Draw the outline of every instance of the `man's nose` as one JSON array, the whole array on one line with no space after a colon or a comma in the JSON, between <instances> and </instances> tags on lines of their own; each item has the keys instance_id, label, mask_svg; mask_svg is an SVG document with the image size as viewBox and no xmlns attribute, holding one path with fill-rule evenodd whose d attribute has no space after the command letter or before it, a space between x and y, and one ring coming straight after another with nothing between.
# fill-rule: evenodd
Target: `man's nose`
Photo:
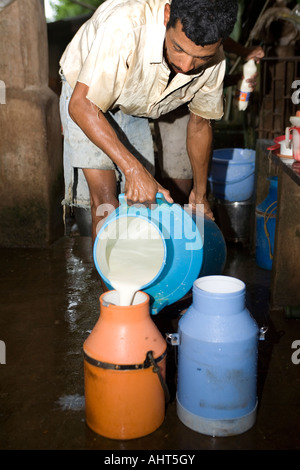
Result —
<instances>
[{"instance_id":1,"label":"man's nose","mask_svg":"<svg viewBox=\"0 0 300 470\"><path fill-rule=\"evenodd\" d=\"M180 69L181 69L183 73L187 73L194 69L194 61L193 57L186 55L181 59L180 65Z\"/></svg>"}]
</instances>

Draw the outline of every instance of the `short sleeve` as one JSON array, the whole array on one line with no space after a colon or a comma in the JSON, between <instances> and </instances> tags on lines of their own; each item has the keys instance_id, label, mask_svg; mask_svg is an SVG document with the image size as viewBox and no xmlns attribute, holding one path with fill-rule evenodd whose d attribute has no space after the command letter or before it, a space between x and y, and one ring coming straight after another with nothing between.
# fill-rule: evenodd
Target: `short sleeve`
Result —
<instances>
[{"instance_id":1,"label":"short sleeve","mask_svg":"<svg viewBox=\"0 0 300 470\"><path fill-rule=\"evenodd\" d=\"M89 88L87 98L96 105L104 112L111 108L120 95L125 81L128 68L128 63L132 54L134 38L129 20L118 21L108 18L100 24L96 22L90 21L86 24L80 34L76 35L69 45L61 59L60 63L68 81L73 88L77 81L86 84Z\"/></svg>"}]
</instances>

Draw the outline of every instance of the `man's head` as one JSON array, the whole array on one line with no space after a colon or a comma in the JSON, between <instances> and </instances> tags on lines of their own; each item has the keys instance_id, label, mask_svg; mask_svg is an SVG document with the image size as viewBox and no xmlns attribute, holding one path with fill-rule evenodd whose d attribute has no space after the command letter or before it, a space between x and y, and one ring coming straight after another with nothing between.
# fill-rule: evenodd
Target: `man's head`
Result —
<instances>
[{"instance_id":1,"label":"man's head","mask_svg":"<svg viewBox=\"0 0 300 470\"><path fill-rule=\"evenodd\" d=\"M165 4L165 10L164 23L166 27L165 52L166 60L175 73L194 74L202 70L213 58L217 52L222 42L231 32L236 21L237 9L237 0L172 0L171 5Z\"/></svg>"},{"instance_id":2,"label":"man's head","mask_svg":"<svg viewBox=\"0 0 300 470\"><path fill-rule=\"evenodd\" d=\"M228 37L232 31L237 18L237 0L172 0L171 6L167 7L169 10L169 17L165 28L175 27L178 20L181 22L183 31L187 37L198 46L203 46L213 44Z\"/></svg>"}]
</instances>

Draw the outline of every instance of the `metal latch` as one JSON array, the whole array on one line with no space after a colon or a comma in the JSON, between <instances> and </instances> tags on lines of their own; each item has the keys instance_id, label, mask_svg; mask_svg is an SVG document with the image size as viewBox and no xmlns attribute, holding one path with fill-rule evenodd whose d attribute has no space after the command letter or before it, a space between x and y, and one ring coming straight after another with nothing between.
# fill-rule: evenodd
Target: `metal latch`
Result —
<instances>
[{"instance_id":1,"label":"metal latch","mask_svg":"<svg viewBox=\"0 0 300 470\"><path fill-rule=\"evenodd\" d=\"M168 343L173 346L178 346L180 343L180 338L178 333L167 333L165 334L167 343Z\"/></svg>"},{"instance_id":2,"label":"metal latch","mask_svg":"<svg viewBox=\"0 0 300 470\"><path fill-rule=\"evenodd\" d=\"M264 326L260 328L259 333L259 340L265 340L265 335L268 329L268 327L266 326Z\"/></svg>"}]
</instances>

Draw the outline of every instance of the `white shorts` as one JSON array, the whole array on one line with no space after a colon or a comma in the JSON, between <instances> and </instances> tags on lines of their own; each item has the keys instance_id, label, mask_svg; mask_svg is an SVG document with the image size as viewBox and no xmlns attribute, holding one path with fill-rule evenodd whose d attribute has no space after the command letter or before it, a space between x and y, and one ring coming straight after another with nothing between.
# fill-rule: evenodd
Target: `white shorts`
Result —
<instances>
[{"instance_id":1,"label":"white shorts","mask_svg":"<svg viewBox=\"0 0 300 470\"><path fill-rule=\"evenodd\" d=\"M124 193L125 180L124 176L111 159L106 154L90 141L84 133L71 118L68 111L69 102L73 91L61 73L62 81L62 90L60 98L60 111L64 141L64 165L65 197L62 203L67 205L86 208L90 208L90 202L89 191L87 183L83 173L82 168L89 168L105 170L115 170L117 179L120 184L120 191ZM153 176L156 168L155 167L153 141L148 119L136 117L124 114L121 110L110 111L104 115L116 131L120 140Z\"/></svg>"},{"instance_id":2,"label":"white shorts","mask_svg":"<svg viewBox=\"0 0 300 470\"><path fill-rule=\"evenodd\" d=\"M187 152L186 146L187 132L187 128L189 117L189 111L187 106L182 106L163 116L158 119L159 139L161 143L161 151L158 156L158 162L161 174L164 178L179 179L193 179L192 167Z\"/></svg>"}]
</instances>

